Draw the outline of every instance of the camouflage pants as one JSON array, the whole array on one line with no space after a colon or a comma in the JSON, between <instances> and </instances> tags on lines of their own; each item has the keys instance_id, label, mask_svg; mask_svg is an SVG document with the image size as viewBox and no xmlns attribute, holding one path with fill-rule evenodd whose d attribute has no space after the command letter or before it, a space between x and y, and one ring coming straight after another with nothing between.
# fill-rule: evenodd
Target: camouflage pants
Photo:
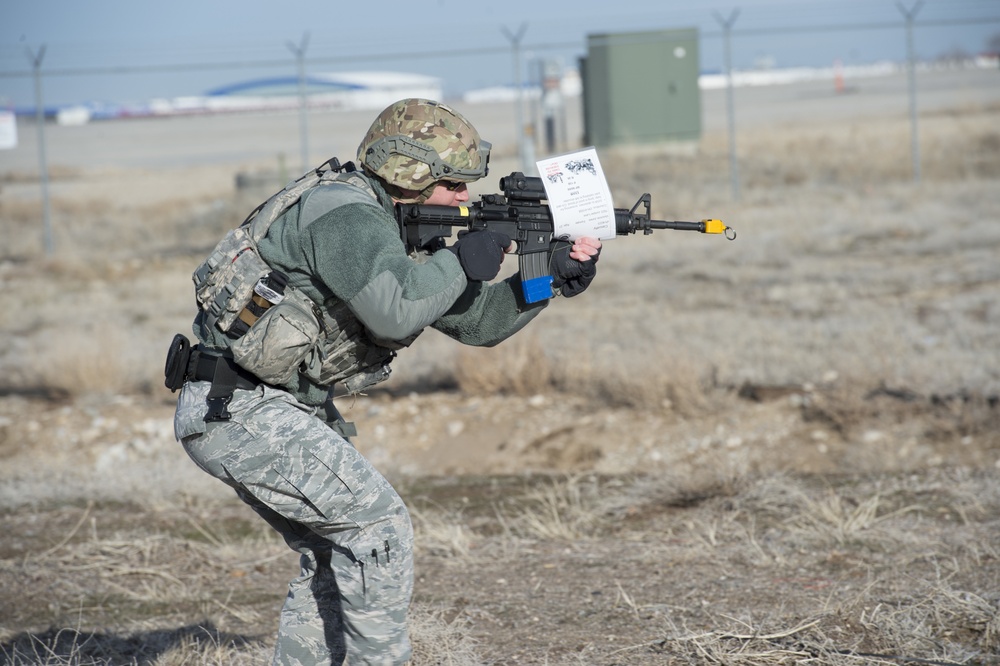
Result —
<instances>
[{"instance_id":1,"label":"camouflage pants","mask_svg":"<svg viewBox=\"0 0 1000 666\"><path fill-rule=\"evenodd\" d=\"M231 421L203 424L208 382L187 383L181 393L175 418L175 432L190 457L204 470L229 485L300 554L301 574L291 581L281 617L274 664L283 665L348 664L401 664L409 658L410 648L406 630L406 614L412 591L412 529L407 509L392 487L351 444L329 428L312 408L297 402L288 393L263 386L253 391L237 391L230 406Z\"/></svg>"}]
</instances>

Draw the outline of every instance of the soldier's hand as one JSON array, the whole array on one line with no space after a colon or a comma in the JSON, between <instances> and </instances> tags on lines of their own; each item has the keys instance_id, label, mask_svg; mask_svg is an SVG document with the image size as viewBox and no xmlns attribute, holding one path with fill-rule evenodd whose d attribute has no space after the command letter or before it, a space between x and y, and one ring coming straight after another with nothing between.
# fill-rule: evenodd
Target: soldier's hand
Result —
<instances>
[{"instance_id":1,"label":"soldier's hand","mask_svg":"<svg viewBox=\"0 0 1000 666\"><path fill-rule=\"evenodd\" d=\"M460 231L457 241L447 248L457 256L463 269L469 280L478 281L488 281L494 279L499 272L505 254L513 246L510 237L502 233L484 230Z\"/></svg>"},{"instance_id":2,"label":"soldier's hand","mask_svg":"<svg viewBox=\"0 0 1000 666\"><path fill-rule=\"evenodd\" d=\"M583 237L574 242L566 241L554 241L552 245L550 267L553 278L553 287L559 289L562 295L566 297L572 297L581 293L588 288L596 275L596 263L599 257L602 245L599 240L587 237Z\"/></svg>"}]
</instances>

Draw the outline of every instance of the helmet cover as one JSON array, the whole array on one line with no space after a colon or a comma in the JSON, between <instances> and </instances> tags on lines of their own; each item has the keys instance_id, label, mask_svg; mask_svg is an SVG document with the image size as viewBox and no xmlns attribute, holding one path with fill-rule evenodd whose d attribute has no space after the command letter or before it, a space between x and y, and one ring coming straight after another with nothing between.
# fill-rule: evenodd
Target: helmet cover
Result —
<instances>
[{"instance_id":1,"label":"helmet cover","mask_svg":"<svg viewBox=\"0 0 1000 666\"><path fill-rule=\"evenodd\" d=\"M423 192L439 181L473 182L487 174L490 144L481 139L476 129L459 113L445 104L427 99L409 98L394 103L381 112L371 126L358 150L358 161L371 173L377 176L392 188Z\"/></svg>"}]
</instances>

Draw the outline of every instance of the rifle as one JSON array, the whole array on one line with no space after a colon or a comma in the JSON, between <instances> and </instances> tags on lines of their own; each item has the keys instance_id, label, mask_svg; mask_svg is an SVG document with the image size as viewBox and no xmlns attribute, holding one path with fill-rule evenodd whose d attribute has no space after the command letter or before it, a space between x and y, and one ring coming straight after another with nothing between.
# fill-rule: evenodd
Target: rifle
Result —
<instances>
[{"instance_id":1,"label":"rifle","mask_svg":"<svg viewBox=\"0 0 1000 666\"><path fill-rule=\"evenodd\" d=\"M401 228L402 240L410 247L431 251L444 248L446 238L451 236L453 227L463 227L469 230L488 230L505 234L515 241L525 302L531 303L549 298L553 295L549 261L550 244L554 239L554 224L541 177L528 177L519 171L499 179L503 194L487 194L469 206L449 206L410 204L396 204L396 216ZM707 219L696 222L650 220L651 195L645 192L631 209L614 209L616 229L616 235L629 235L641 231L647 236L657 229L687 230L710 234L724 234L728 240L735 240L736 232L717 219Z\"/></svg>"}]
</instances>

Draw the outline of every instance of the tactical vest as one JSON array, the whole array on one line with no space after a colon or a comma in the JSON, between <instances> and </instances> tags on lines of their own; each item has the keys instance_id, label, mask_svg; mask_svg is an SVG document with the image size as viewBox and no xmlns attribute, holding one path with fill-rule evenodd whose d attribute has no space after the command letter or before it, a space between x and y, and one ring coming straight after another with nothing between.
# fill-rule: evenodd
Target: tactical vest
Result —
<instances>
[{"instance_id":1,"label":"tactical vest","mask_svg":"<svg viewBox=\"0 0 1000 666\"><path fill-rule=\"evenodd\" d=\"M342 301L331 297L324 303L315 302L300 290L287 284L287 277L267 264L258 252L258 244L278 217L301 200L311 188L338 183L350 186L333 190L332 208L361 200L377 202L376 194L367 181L355 172L351 162L342 167L335 158L288 185L254 210L240 226L227 233L207 259L193 274L197 302L208 324L215 327L232 340L230 348L236 363L268 384L294 389L298 386L300 374L315 384L328 387L337 382L353 395L389 377L389 364L397 350L412 343L415 335L403 341L371 340L362 324Z\"/></svg>"}]
</instances>

